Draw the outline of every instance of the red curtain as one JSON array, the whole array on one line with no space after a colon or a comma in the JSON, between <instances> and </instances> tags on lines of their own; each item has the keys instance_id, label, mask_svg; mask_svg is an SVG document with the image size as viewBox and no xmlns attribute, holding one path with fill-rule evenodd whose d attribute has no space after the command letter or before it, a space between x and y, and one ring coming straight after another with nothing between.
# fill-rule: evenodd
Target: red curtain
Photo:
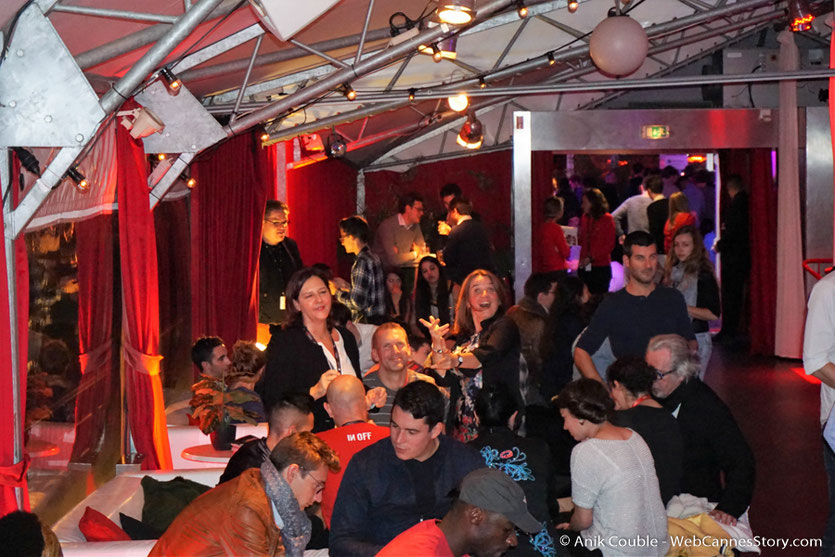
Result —
<instances>
[{"instance_id":1,"label":"red curtain","mask_svg":"<svg viewBox=\"0 0 835 557\"><path fill-rule=\"evenodd\" d=\"M162 364L163 369L164 387L169 388L185 383L191 384L193 377L190 360L191 333L191 297L181 295L189 290L190 255L189 216L189 207L188 198L183 198L159 203L154 210L154 215L158 261L158 274L160 309L160 352L163 357Z\"/></svg>"},{"instance_id":2,"label":"red curtain","mask_svg":"<svg viewBox=\"0 0 835 557\"><path fill-rule=\"evenodd\" d=\"M112 218L109 214L79 222L75 226L77 251L79 292L78 305L79 362L82 375L75 407L75 436L71 460L75 462L91 462L103 431L111 393L113 344L113 241Z\"/></svg>"},{"instance_id":3,"label":"red curtain","mask_svg":"<svg viewBox=\"0 0 835 557\"><path fill-rule=\"evenodd\" d=\"M25 510L29 509L28 487L26 482L27 456L21 461L14 461L14 426L12 372L3 373L0 382L0 516L18 509L14 493L14 487L23 488L23 501ZM14 261L15 267L15 288L18 335L16 339L20 366L17 372L20 379L19 386L21 410L26 408L26 375L28 355L29 285L28 258L22 233L15 243ZM3 367L6 371L11 369L11 350L13 341L10 328L9 293L9 286L6 273L6 265L9 255L5 250L5 243L0 243L0 355ZM19 161L13 156L14 165L11 175L11 187L16 205L18 201L19 190L15 187L20 169ZM22 428L19 434L23 435Z\"/></svg>"},{"instance_id":4,"label":"red curtain","mask_svg":"<svg viewBox=\"0 0 835 557\"><path fill-rule=\"evenodd\" d=\"M771 150L767 149L729 150L722 164L723 174L739 174L749 186L750 192L749 222L751 251L751 270L748 297L750 302L749 323L749 333L752 354L774 355L774 347L776 316L776 269L773 264L776 241L777 205L777 193L772 177L772 165Z\"/></svg>"},{"instance_id":5,"label":"red curtain","mask_svg":"<svg viewBox=\"0 0 835 557\"><path fill-rule=\"evenodd\" d=\"M144 456L142 469L170 469L172 465L166 425L160 372L159 339L159 306L157 272L157 259L153 217L150 209L147 184L148 166L141 142L134 141L126 130L119 127L117 133L117 152L118 166L117 179L120 258L123 300L123 351L129 424L137 451Z\"/></svg>"},{"instance_id":6,"label":"red curtain","mask_svg":"<svg viewBox=\"0 0 835 557\"><path fill-rule=\"evenodd\" d=\"M336 270L337 266L338 240L338 220L356 213L356 189L357 171L340 160L327 160L292 170L287 172L287 202L290 208L290 222L289 234L298 244L301 256L305 264L326 263Z\"/></svg>"},{"instance_id":7,"label":"red curtain","mask_svg":"<svg viewBox=\"0 0 835 557\"><path fill-rule=\"evenodd\" d=\"M257 288L258 264L263 213L268 194L275 190L275 147L262 148L254 133L244 133L225 142L193 166L197 183L191 198L192 337L212 335L221 337L229 347L238 340L255 340L258 296Z\"/></svg>"}]
</instances>

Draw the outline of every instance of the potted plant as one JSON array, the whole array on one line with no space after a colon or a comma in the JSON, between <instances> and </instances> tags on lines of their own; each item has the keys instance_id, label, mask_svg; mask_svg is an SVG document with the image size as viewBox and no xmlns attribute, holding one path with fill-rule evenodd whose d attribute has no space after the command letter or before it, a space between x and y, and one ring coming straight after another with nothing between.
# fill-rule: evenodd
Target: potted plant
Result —
<instances>
[{"instance_id":1,"label":"potted plant","mask_svg":"<svg viewBox=\"0 0 835 557\"><path fill-rule=\"evenodd\" d=\"M236 423L246 422L252 425L256 425L258 415L243 408L244 404L258 399L257 395L236 390L230 390L222 379L213 378L202 374L201 379L192 386L193 397L190 402L193 412L190 416L191 420L195 422L203 433L209 435L214 448L218 450L230 450L232 441L236 438Z\"/></svg>"}]
</instances>

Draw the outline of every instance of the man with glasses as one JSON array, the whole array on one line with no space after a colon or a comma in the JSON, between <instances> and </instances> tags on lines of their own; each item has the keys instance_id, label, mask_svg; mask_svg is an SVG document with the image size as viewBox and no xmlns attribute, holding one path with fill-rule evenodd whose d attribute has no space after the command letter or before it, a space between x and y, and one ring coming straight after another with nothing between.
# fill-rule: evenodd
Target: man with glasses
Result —
<instances>
[{"instance_id":1,"label":"man with glasses","mask_svg":"<svg viewBox=\"0 0 835 557\"><path fill-rule=\"evenodd\" d=\"M287 236L289 209L282 201L270 200L266 205L262 231L262 242L259 260L260 275L259 288L259 322L258 341L266 344L269 340L269 325L282 323L287 310L285 291L286 285L294 272L303 267L302 259L296 242Z\"/></svg>"},{"instance_id":2,"label":"man with glasses","mask_svg":"<svg viewBox=\"0 0 835 557\"><path fill-rule=\"evenodd\" d=\"M591 356L600 349L606 339L610 342L613 359L629 355L641 356L645 352L648 340L655 335L666 334L677 334L687 339L695 350L697 345L684 298L676 289L656 284L656 274L658 267L656 246L652 235L644 231L636 231L627 235L623 245L623 265L628 278L625 288L608 295L599 306L586 330L582 333L574 351L574 363L583 376L605 383Z\"/></svg>"},{"instance_id":3,"label":"man with glasses","mask_svg":"<svg viewBox=\"0 0 835 557\"><path fill-rule=\"evenodd\" d=\"M199 555L283 555L301 557L311 535L311 524L303 509L320 500L330 471L336 471L340 469L338 457L327 444L311 433L301 432L292 435L279 442L259 469L249 469L233 480L226 482L198 497L179 514L150 552L150 556Z\"/></svg>"},{"instance_id":4,"label":"man with glasses","mask_svg":"<svg viewBox=\"0 0 835 557\"><path fill-rule=\"evenodd\" d=\"M656 336L650 339L645 356L646 362L656 370L656 379L653 385L653 395L676 417L682 437L684 459L682 469L681 492L705 498L717 505L709 514L722 524L735 525L746 512L753 494L755 471L755 463L752 451L728 408L715 392L698 378L700 367L698 356L682 336L669 334Z\"/></svg>"},{"instance_id":5,"label":"man with glasses","mask_svg":"<svg viewBox=\"0 0 835 557\"><path fill-rule=\"evenodd\" d=\"M386 267L400 268L404 272L403 295L408 297L414 286L417 266L421 258L429 253L419 224L424 213L424 200L419 194L411 192L402 196L399 200L398 213L382 221L377 228L373 249Z\"/></svg>"}]
</instances>

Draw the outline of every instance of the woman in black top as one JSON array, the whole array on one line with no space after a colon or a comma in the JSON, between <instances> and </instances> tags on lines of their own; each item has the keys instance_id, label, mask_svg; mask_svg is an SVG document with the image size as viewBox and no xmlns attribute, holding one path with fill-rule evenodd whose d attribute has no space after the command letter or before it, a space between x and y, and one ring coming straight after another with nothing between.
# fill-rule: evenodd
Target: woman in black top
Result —
<instances>
[{"instance_id":1,"label":"woman in black top","mask_svg":"<svg viewBox=\"0 0 835 557\"><path fill-rule=\"evenodd\" d=\"M662 501L666 505L673 496L680 493L683 459L683 449L681 436L678 424L672 414L653 399L651 394L652 386L658 373L639 356L627 356L617 359L607 370L607 380L616 411L612 423L622 427L627 427L638 433L644 439L652 454L656 469Z\"/></svg>"},{"instance_id":2,"label":"woman in black top","mask_svg":"<svg viewBox=\"0 0 835 557\"><path fill-rule=\"evenodd\" d=\"M523 404L519 386L519 365L521 346L518 328L510 318L505 317L502 309L503 289L501 281L491 272L480 269L469 274L463 282L456 307L456 317L452 332L456 340L454 349L450 351L443 337L449 328L433 317L423 323L431 333L433 354L433 369L452 370L460 379L461 395L450 402L450 413L454 419L451 430L454 437L465 442L477 437L478 422L474 409L475 399L483 386L498 384L504 386L523 408Z\"/></svg>"},{"instance_id":3,"label":"woman in black top","mask_svg":"<svg viewBox=\"0 0 835 557\"><path fill-rule=\"evenodd\" d=\"M297 271L289 281L287 289L289 315L286 328L273 334L267 349L267 365L259 392L268 409L283 393L309 393L316 401L314 412L315 422L314 431L320 431L333 426L323 406L325 393L330 382L340 374L352 374L362 379L357 343L353 335L345 328L331 326L330 315L332 299L326 278L321 271L308 267Z\"/></svg>"},{"instance_id":4,"label":"woman in black top","mask_svg":"<svg viewBox=\"0 0 835 557\"><path fill-rule=\"evenodd\" d=\"M541 392L547 401L554 396L572 379L573 367L573 342L588 324L588 315L585 306L590 297L588 289L580 279L575 276L563 276L558 281L556 294L548 315L546 330L542 337L540 351L543 361Z\"/></svg>"},{"instance_id":5,"label":"woman in black top","mask_svg":"<svg viewBox=\"0 0 835 557\"><path fill-rule=\"evenodd\" d=\"M415 291L414 307L418 328L428 338L429 333L425 326L421 324L419 320L428 320L430 316L437 318L441 325L451 324L452 318L449 281L446 276L444 268L434 256L424 256L419 263Z\"/></svg>"},{"instance_id":6,"label":"woman in black top","mask_svg":"<svg viewBox=\"0 0 835 557\"><path fill-rule=\"evenodd\" d=\"M714 268L709 258L701 235L695 227L688 225L680 228L674 234L672 247L666 261L664 283L680 291L684 297L697 341L701 367L699 378L703 380L712 351L712 341L709 329L709 321L718 319L721 311L719 289L714 273Z\"/></svg>"}]
</instances>

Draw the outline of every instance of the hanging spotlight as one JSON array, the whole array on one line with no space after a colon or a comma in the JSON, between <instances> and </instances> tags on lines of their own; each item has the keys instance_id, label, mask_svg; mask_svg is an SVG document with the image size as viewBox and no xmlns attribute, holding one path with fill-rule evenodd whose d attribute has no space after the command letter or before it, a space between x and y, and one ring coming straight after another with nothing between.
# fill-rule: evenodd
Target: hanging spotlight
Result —
<instances>
[{"instance_id":1,"label":"hanging spotlight","mask_svg":"<svg viewBox=\"0 0 835 557\"><path fill-rule=\"evenodd\" d=\"M483 89L486 88L487 84L484 77L480 75L479 80L479 87Z\"/></svg>"},{"instance_id":2,"label":"hanging spotlight","mask_svg":"<svg viewBox=\"0 0 835 557\"><path fill-rule=\"evenodd\" d=\"M789 0L788 4L790 27L793 32L807 31L811 29L811 24L815 17L811 11L806 0Z\"/></svg>"},{"instance_id":3,"label":"hanging spotlight","mask_svg":"<svg viewBox=\"0 0 835 557\"><path fill-rule=\"evenodd\" d=\"M448 105L450 109L456 112L462 112L467 109L469 105L469 101L468 96L464 93L459 93L459 94L451 96L447 98Z\"/></svg>"},{"instance_id":4,"label":"hanging spotlight","mask_svg":"<svg viewBox=\"0 0 835 557\"><path fill-rule=\"evenodd\" d=\"M356 100L357 96L356 92L348 83L342 85L341 91L346 98L350 101Z\"/></svg>"},{"instance_id":5,"label":"hanging spotlight","mask_svg":"<svg viewBox=\"0 0 835 557\"><path fill-rule=\"evenodd\" d=\"M414 88L410 88L408 92L408 97L410 102L414 101L415 99L415 95L416 91Z\"/></svg>"},{"instance_id":6,"label":"hanging spotlight","mask_svg":"<svg viewBox=\"0 0 835 557\"><path fill-rule=\"evenodd\" d=\"M88 190L90 185L88 181L83 174L79 171L77 166L72 166L67 172L65 176L73 180L77 189L82 192Z\"/></svg>"},{"instance_id":7,"label":"hanging spotlight","mask_svg":"<svg viewBox=\"0 0 835 557\"><path fill-rule=\"evenodd\" d=\"M332 129L331 135L327 138L325 146L325 153L328 158L341 158L347 153L347 144L344 138Z\"/></svg>"},{"instance_id":8,"label":"hanging spotlight","mask_svg":"<svg viewBox=\"0 0 835 557\"><path fill-rule=\"evenodd\" d=\"M166 84L169 93L173 96L178 95L182 86L181 80L166 66L160 70L160 74Z\"/></svg>"},{"instance_id":9,"label":"hanging spotlight","mask_svg":"<svg viewBox=\"0 0 835 557\"><path fill-rule=\"evenodd\" d=\"M194 188L196 185L196 179L192 177L189 177L186 183L187 187L190 189Z\"/></svg>"},{"instance_id":10,"label":"hanging spotlight","mask_svg":"<svg viewBox=\"0 0 835 557\"><path fill-rule=\"evenodd\" d=\"M17 156L22 166L29 172L37 176L41 175L38 159L34 156L32 152L22 147L13 147L13 151Z\"/></svg>"},{"instance_id":11,"label":"hanging spotlight","mask_svg":"<svg viewBox=\"0 0 835 557\"><path fill-rule=\"evenodd\" d=\"M578 0L569 0L567 7L569 13L574 13L578 10L579 4Z\"/></svg>"},{"instance_id":12,"label":"hanging spotlight","mask_svg":"<svg viewBox=\"0 0 835 557\"><path fill-rule=\"evenodd\" d=\"M469 113L467 120L462 127L457 137L456 142L463 147L470 149L477 149L482 146L483 140L482 123L475 117L474 113Z\"/></svg>"},{"instance_id":13,"label":"hanging spotlight","mask_svg":"<svg viewBox=\"0 0 835 557\"><path fill-rule=\"evenodd\" d=\"M549 66L553 66L556 62L553 52L548 52L547 57Z\"/></svg>"},{"instance_id":14,"label":"hanging spotlight","mask_svg":"<svg viewBox=\"0 0 835 557\"><path fill-rule=\"evenodd\" d=\"M261 126L260 128L260 132L261 132L259 136L260 140L262 143L267 142L270 140L270 135L268 131L267 131L265 127Z\"/></svg>"},{"instance_id":15,"label":"hanging spotlight","mask_svg":"<svg viewBox=\"0 0 835 557\"><path fill-rule=\"evenodd\" d=\"M474 0L446 0L439 3L437 14L440 21L451 25L463 25L472 21L473 17Z\"/></svg>"},{"instance_id":16,"label":"hanging spotlight","mask_svg":"<svg viewBox=\"0 0 835 557\"><path fill-rule=\"evenodd\" d=\"M161 161L166 160L167 156L165 153L159 153L157 156L158 160Z\"/></svg>"},{"instance_id":17,"label":"hanging spotlight","mask_svg":"<svg viewBox=\"0 0 835 557\"><path fill-rule=\"evenodd\" d=\"M449 37L430 46L421 45L417 48L421 54L432 55L435 62L439 62L442 59L449 59L453 60L457 58L457 54L456 50L457 46L457 37Z\"/></svg>"},{"instance_id":18,"label":"hanging spotlight","mask_svg":"<svg viewBox=\"0 0 835 557\"><path fill-rule=\"evenodd\" d=\"M517 12L520 18L524 18L527 17L528 13L528 9L524 2L524 0L516 0Z\"/></svg>"}]
</instances>

